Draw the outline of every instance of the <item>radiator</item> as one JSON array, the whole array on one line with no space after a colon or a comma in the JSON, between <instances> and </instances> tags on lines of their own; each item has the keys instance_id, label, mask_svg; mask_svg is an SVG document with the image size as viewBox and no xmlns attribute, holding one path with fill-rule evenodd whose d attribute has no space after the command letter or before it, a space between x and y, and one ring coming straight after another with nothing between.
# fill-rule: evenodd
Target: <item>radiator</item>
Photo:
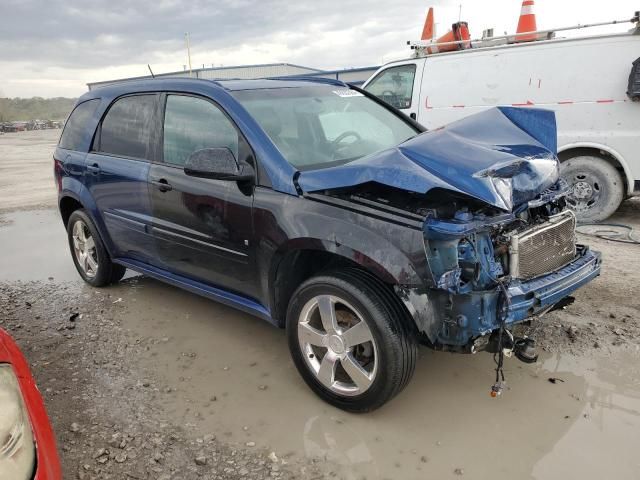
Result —
<instances>
[{"instance_id":1,"label":"radiator","mask_svg":"<svg viewBox=\"0 0 640 480\"><path fill-rule=\"evenodd\" d=\"M576 239L575 235L576 219L573 211L567 210L559 214L550 217L547 222L517 233L511 236L510 249L510 274L512 278L531 279L551 272L564 266L573 260L576 254Z\"/></svg>"}]
</instances>

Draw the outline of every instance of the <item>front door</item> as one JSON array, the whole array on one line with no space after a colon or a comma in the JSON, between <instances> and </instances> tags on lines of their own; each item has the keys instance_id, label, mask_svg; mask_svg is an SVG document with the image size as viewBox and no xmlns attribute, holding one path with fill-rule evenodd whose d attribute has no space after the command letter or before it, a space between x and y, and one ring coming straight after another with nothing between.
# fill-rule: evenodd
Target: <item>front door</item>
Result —
<instances>
[{"instance_id":1,"label":"front door","mask_svg":"<svg viewBox=\"0 0 640 480\"><path fill-rule=\"evenodd\" d=\"M171 272L250 297L256 297L257 282L254 271L252 206L254 190L244 188L236 182L193 177L184 174L184 164L191 154L203 148L228 147L236 157L247 154L248 146L235 126L217 105L206 99L189 95L167 94L165 104L161 161L152 165L149 174L153 220L152 230L161 266Z\"/></svg>"}]
</instances>

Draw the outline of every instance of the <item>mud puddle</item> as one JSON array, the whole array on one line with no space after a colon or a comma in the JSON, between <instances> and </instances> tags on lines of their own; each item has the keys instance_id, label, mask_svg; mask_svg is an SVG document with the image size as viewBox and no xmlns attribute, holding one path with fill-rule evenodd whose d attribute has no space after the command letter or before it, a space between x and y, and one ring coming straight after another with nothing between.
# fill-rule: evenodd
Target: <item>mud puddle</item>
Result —
<instances>
[{"instance_id":1,"label":"mud puddle","mask_svg":"<svg viewBox=\"0 0 640 480\"><path fill-rule=\"evenodd\" d=\"M288 454L330 463L344 478L359 479L446 477L462 472L470 478L634 478L640 465L635 452L640 441L640 367L636 356L626 353L609 357L577 357L554 353L532 367L511 359L505 367L509 388L500 399L490 399L489 390L493 380L493 363L490 354L454 355L422 350L414 378L406 390L383 409L367 415L350 415L328 406L314 396L301 381L289 358L284 333L260 320L141 276L113 289L112 295L120 297L124 325L143 341L154 339L143 364L159 385L158 394L168 415L202 435L212 430L239 444L251 441L280 455ZM561 378L554 385L548 381L550 377Z\"/></svg>"},{"instance_id":2,"label":"mud puddle","mask_svg":"<svg viewBox=\"0 0 640 480\"><path fill-rule=\"evenodd\" d=\"M0 214L0 247L3 252L0 256L0 281L27 281L52 279L58 281L80 281L71 259L64 228L58 212L54 209L4 213Z\"/></svg>"}]
</instances>

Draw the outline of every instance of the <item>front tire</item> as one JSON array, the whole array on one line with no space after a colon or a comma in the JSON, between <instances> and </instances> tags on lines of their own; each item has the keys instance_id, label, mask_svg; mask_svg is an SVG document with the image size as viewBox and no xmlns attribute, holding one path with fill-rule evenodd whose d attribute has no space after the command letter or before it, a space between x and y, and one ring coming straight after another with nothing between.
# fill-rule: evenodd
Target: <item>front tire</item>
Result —
<instances>
[{"instance_id":1,"label":"front tire","mask_svg":"<svg viewBox=\"0 0 640 480\"><path fill-rule=\"evenodd\" d=\"M294 293L287 312L287 333L290 351L295 365L306 383L320 398L337 407L350 412L366 412L378 408L398 394L407 384L413 373L417 356L417 342L409 316L388 287L369 274L355 269L344 269L313 277L302 284Z\"/></svg>"},{"instance_id":2,"label":"front tire","mask_svg":"<svg viewBox=\"0 0 640 480\"><path fill-rule=\"evenodd\" d=\"M68 240L72 257L77 270L84 281L95 287L101 287L118 281L125 275L126 267L112 263L93 222L85 210L80 209L73 212L69 218L67 225Z\"/></svg>"},{"instance_id":3,"label":"front tire","mask_svg":"<svg viewBox=\"0 0 640 480\"><path fill-rule=\"evenodd\" d=\"M624 197L624 182L618 170L604 159L594 156L576 156L561 163L560 170L561 175L568 183L571 189L567 198L568 205L576 214L578 221L583 223L603 221L613 214L618 208Z\"/></svg>"}]
</instances>

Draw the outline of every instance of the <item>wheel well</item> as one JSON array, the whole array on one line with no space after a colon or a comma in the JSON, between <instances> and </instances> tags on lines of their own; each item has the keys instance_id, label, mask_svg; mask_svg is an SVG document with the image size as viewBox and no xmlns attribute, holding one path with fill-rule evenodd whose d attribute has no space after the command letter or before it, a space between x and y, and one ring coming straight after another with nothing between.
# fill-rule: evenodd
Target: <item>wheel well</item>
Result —
<instances>
[{"instance_id":1,"label":"wheel well","mask_svg":"<svg viewBox=\"0 0 640 480\"><path fill-rule=\"evenodd\" d=\"M286 313L292 294L299 285L316 274L326 270L344 267L356 268L364 270L358 263L336 254L323 251L302 249L286 252L273 269L271 285L272 305L272 316L282 328L285 324Z\"/></svg>"},{"instance_id":2,"label":"wheel well","mask_svg":"<svg viewBox=\"0 0 640 480\"><path fill-rule=\"evenodd\" d=\"M627 177L623 167L617 158L610 153L600 149L591 147L579 147L573 148L558 153L558 157L561 163L577 156L594 156L604 160L618 170L624 183L624 189L625 197L628 190L629 186Z\"/></svg>"},{"instance_id":3,"label":"wheel well","mask_svg":"<svg viewBox=\"0 0 640 480\"><path fill-rule=\"evenodd\" d=\"M75 199L71 197L63 197L60 202L60 211L65 227L68 223L69 218L74 211L83 208L82 204Z\"/></svg>"}]
</instances>

